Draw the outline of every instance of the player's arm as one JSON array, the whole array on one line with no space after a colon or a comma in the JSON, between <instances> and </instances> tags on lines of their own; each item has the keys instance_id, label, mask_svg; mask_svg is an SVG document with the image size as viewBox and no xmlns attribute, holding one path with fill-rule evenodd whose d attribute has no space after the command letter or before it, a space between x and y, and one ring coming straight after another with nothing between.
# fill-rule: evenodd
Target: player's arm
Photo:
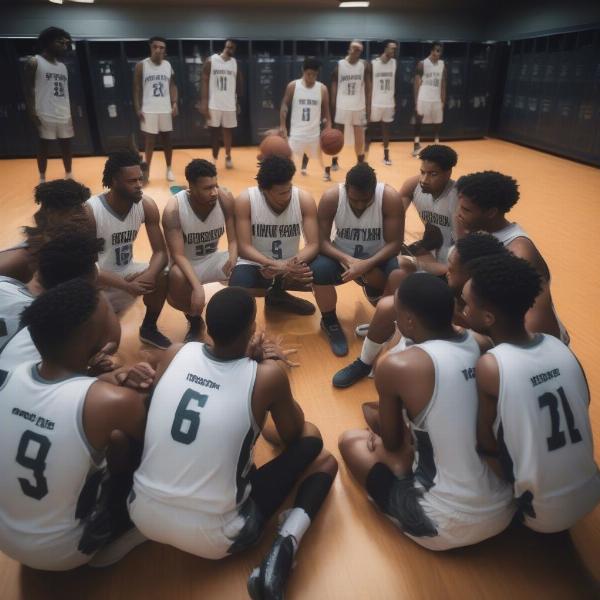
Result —
<instances>
[{"instance_id":1,"label":"player's arm","mask_svg":"<svg viewBox=\"0 0 600 600\"><path fill-rule=\"evenodd\" d=\"M251 225L251 211L249 195L245 189L235 201L235 228L237 240L239 256L243 258L257 263L264 267L275 266L276 262L266 257L260 252L254 248L252 244Z\"/></svg>"},{"instance_id":2,"label":"player's arm","mask_svg":"<svg viewBox=\"0 0 600 600\"><path fill-rule=\"evenodd\" d=\"M209 112L208 113L209 91L209 84L211 69L211 63L210 59L207 59L204 64L202 69L201 84L201 95L199 107L200 107L200 113L206 118L208 118Z\"/></svg>"},{"instance_id":3,"label":"player's arm","mask_svg":"<svg viewBox=\"0 0 600 600\"><path fill-rule=\"evenodd\" d=\"M24 73L24 91L26 104L28 115L36 126L40 126L40 120L36 112L35 103L35 77L37 70L37 60L32 56L25 64Z\"/></svg>"},{"instance_id":4,"label":"player's arm","mask_svg":"<svg viewBox=\"0 0 600 600\"><path fill-rule=\"evenodd\" d=\"M419 61L417 64L414 80L413 86L415 111L416 111L418 95L419 90L422 83L423 71L423 61Z\"/></svg>"},{"instance_id":5,"label":"player's arm","mask_svg":"<svg viewBox=\"0 0 600 600\"><path fill-rule=\"evenodd\" d=\"M400 189L399 193L405 212L412 202L415 190L419 182L419 176L418 175L409 178L405 180Z\"/></svg>"},{"instance_id":6,"label":"player's arm","mask_svg":"<svg viewBox=\"0 0 600 600\"><path fill-rule=\"evenodd\" d=\"M338 83L338 66L336 65L332 74L331 83L331 111L333 115L335 115L337 95Z\"/></svg>"},{"instance_id":7,"label":"player's arm","mask_svg":"<svg viewBox=\"0 0 600 600\"><path fill-rule=\"evenodd\" d=\"M326 85L321 85L321 94L322 98L321 107L321 119L324 124L324 128L328 128L332 127L332 122L330 108L330 103L329 92Z\"/></svg>"},{"instance_id":8,"label":"player's arm","mask_svg":"<svg viewBox=\"0 0 600 600\"><path fill-rule=\"evenodd\" d=\"M143 84L143 66L142 62L138 62L135 67L134 72L133 93L133 97L134 109L138 118L142 121L144 120L142 110Z\"/></svg>"},{"instance_id":9,"label":"player's arm","mask_svg":"<svg viewBox=\"0 0 600 600\"><path fill-rule=\"evenodd\" d=\"M239 113L239 104L241 99L244 95L243 79L243 75L240 68L238 62L238 67L236 73L236 88L235 92L237 101L238 111Z\"/></svg>"},{"instance_id":10,"label":"player's arm","mask_svg":"<svg viewBox=\"0 0 600 600\"><path fill-rule=\"evenodd\" d=\"M445 105L446 101L447 79L447 69L445 64L444 63L443 73L442 71L441 90L441 100L443 105Z\"/></svg>"},{"instance_id":11,"label":"player's arm","mask_svg":"<svg viewBox=\"0 0 600 600\"><path fill-rule=\"evenodd\" d=\"M225 226L228 244L229 259L224 268L225 275L229 276L236 264L238 256L238 247L235 226L234 201L232 193L224 187L219 187L219 200L225 219Z\"/></svg>"},{"instance_id":12,"label":"player's arm","mask_svg":"<svg viewBox=\"0 0 600 600\"><path fill-rule=\"evenodd\" d=\"M144 196L142 200L144 211L144 220L149 241L151 246L152 254L146 275L154 281L167 265L168 257L165 241L160 225L160 214L157 206L151 198Z\"/></svg>"},{"instance_id":13,"label":"player's arm","mask_svg":"<svg viewBox=\"0 0 600 600\"><path fill-rule=\"evenodd\" d=\"M304 246L295 257L298 262L305 263L309 263L317 256L319 249L319 230L317 218L317 208L314 200L311 194L304 190L299 190L299 199L302 218L302 223L304 242Z\"/></svg>"},{"instance_id":14,"label":"player's arm","mask_svg":"<svg viewBox=\"0 0 600 600\"><path fill-rule=\"evenodd\" d=\"M280 110L280 133L286 137L287 137L287 118L289 110L293 97L295 89L295 81L291 81L287 86L285 92L281 105Z\"/></svg>"},{"instance_id":15,"label":"player's arm","mask_svg":"<svg viewBox=\"0 0 600 600\"><path fill-rule=\"evenodd\" d=\"M176 83L176 79L174 70L171 66L171 76L169 82L169 89L171 106L172 112L172 116L177 116L178 112L178 89Z\"/></svg>"},{"instance_id":16,"label":"player's arm","mask_svg":"<svg viewBox=\"0 0 600 600\"><path fill-rule=\"evenodd\" d=\"M334 259L342 264L347 265L349 256L345 253L335 247L331 241L331 236L332 228L339 201L339 192L337 184L325 192L321 198L318 206L317 215L319 234L319 249L322 254Z\"/></svg>"},{"instance_id":17,"label":"player's arm","mask_svg":"<svg viewBox=\"0 0 600 600\"><path fill-rule=\"evenodd\" d=\"M397 355L387 355L377 366L375 377L375 383L379 398L379 425L380 433L385 449L392 452L400 450L404 442L405 427L402 414L403 402L398 392L398 383L400 379L401 365L398 365Z\"/></svg>"},{"instance_id":18,"label":"player's arm","mask_svg":"<svg viewBox=\"0 0 600 600\"><path fill-rule=\"evenodd\" d=\"M367 118L367 122L369 120L371 111L372 89L372 67L370 61L364 61L365 65L364 77L365 77L364 87L365 95L365 102Z\"/></svg>"}]
</instances>

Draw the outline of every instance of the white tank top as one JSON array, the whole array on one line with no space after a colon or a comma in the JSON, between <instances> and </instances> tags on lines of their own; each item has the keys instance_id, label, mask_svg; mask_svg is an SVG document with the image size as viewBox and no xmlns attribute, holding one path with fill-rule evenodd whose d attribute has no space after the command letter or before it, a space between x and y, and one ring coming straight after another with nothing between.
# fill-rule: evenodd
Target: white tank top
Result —
<instances>
[{"instance_id":1,"label":"white tank top","mask_svg":"<svg viewBox=\"0 0 600 600\"><path fill-rule=\"evenodd\" d=\"M192 262L198 262L217 251L219 240L225 231L225 217L219 200L204 220L200 219L194 211L190 203L189 190L183 190L174 195L177 201L180 222L183 235L185 257Z\"/></svg>"},{"instance_id":2,"label":"white tank top","mask_svg":"<svg viewBox=\"0 0 600 600\"><path fill-rule=\"evenodd\" d=\"M425 101L441 101L441 86L444 67L444 61L440 59L434 64L429 58L423 59L423 73L418 93L418 100Z\"/></svg>"},{"instance_id":3,"label":"white tank top","mask_svg":"<svg viewBox=\"0 0 600 600\"><path fill-rule=\"evenodd\" d=\"M428 193L424 193L419 183L413 193L413 202L421 220L424 224L428 223L436 226L440 229L443 239L442 247L435 251L435 257L438 262L446 264L450 248L454 245L454 216L456 212L458 204L458 196L454 180L450 179L442 193L435 200L432 195Z\"/></svg>"},{"instance_id":4,"label":"white tank top","mask_svg":"<svg viewBox=\"0 0 600 600\"><path fill-rule=\"evenodd\" d=\"M170 82L173 72L171 65L167 60L162 60L160 64L156 65L149 57L142 61L143 69L143 92L142 111L151 114L171 113Z\"/></svg>"},{"instance_id":5,"label":"white tank top","mask_svg":"<svg viewBox=\"0 0 600 600\"><path fill-rule=\"evenodd\" d=\"M0 351L0 371L10 372L23 363L32 361L39 362L41 358L40 354L33 342L28 327L24 327L16 332L11 338L7 340L4 346Z\"/></svg>"},{"instance_id":6,"label":"white tank top","mask_svg":"<svg viewBox=\"0 0 600 600\"><path fill-rule=\"evenodd\" d=\"M134 488L160 501L212 515L224 515L234 510L244 502L252 488L246 478L253 463L253 448L259 429L254 421L251 403L256 373L257 363L247 358L224 361L212 357L204 344L193 342L184 345L174 358L155 388L147 419L142 462L134 477Z\"/></svg>"},{"instance_id":7,"label":"white tank top","mask_svg":"<svg viewBox=\"0 0 600 600\"><path fill-rule=\"evenodd\" d=\"M140 228L145 219L144 215L143 200L133 204L128 214L123 218L113 211L108 202L105 193L90 197L87 203L92 209L96 225L96 235L104 240L104 248L99 254L98 265L101 270L117 272L124 270L133 260L133 244L138 234Z\"/></svg>"},{"instance_id":8,"label":"white tank top","mask_svg":"<svg viewBox=\"0 0 600 600\"><path fill-rule=\"evenodd\" d=\"M22 312L34 299L30 293L26 285L15 279L4 276L0 276L0 350L14 334L18 331L20 322L20 316Z\"/></svg>"},{"instance_id":9,"label":"white tank top","mask_svg":"<svg viewBox=\"0 0 600 600\"><path fill-rule=\"evenodd\" d=\"M336 109L351 110L360 110L365 108L364 78L365 62L361 60L354 64L349 63L346 59L341 59L338 63L338 84L336 102Z\"/></svg>"},{"instance_id":10,"label":"white tank top","mask_svg":"<svg viewBox=\"0 0 600 600\"><path fill-rule=\"evenodd\" d=\"M209 81L209 109L225 111L236 111L236 95L237 63L236 59L232 57L225 61L220 55L215 53L210 57L211 65L211 71Z\"/></svg>"},{"instance_id":11,"label":"white tank top","mask_svg":"<svg viewBox=\"0 0 600 600\"><path fill-rule=\"evenodd\" d=\"M594 461L593 440L589 418L589 392L585 376L577 359L563 343L549 335L537 334L535 340L526 347L503 343L488 351L496 358L499 371L499 395L494 430L508 474L514 478L514 493L523 513L526 525L539 532L553 532L567 529L596 506L600 499L600 474Z\"/></svg>"},{"instance_id":12,"label":"white tank top","mask_svg":"<svg viewBox=\"0 0 600 600\"><path fill-rule=\"evenodd\" d=\"M320 134L321 108L322 98L322 83L317 81L311 88L306 87L302 79L297 79L295 83L292 105L290 127L290 137L305 139L311 139L318 138Z\"/></svg>"},{"instance_id":13,"label":"white tank top","mask_svg":"<svg viewBox=\"0 0 600 600\"><path fill-rule=\"evenodd\" d=\"M338 204L334 219L335 235L332 243L337 248L347 254L356 258L367 258L373 255L383 247L386 243L383 236L383 212L382 208L385 183L379 182L376 187L373 201L360 217L356 216L352 209L348 200L345 185L339 183L338 190Z\"/></svg>"},{"instance_id":14,"label":"white tank top","mask_svg":"<svg viewBox=\"0 0 600 600\"><path fill-rule=\"evenodd\" d=\"M385 63L378 57L372 61L373 88L371 105L378 107L391 108L395 107L395 88L396 66L396 59L392 58Z\"/></svg>"},{"instance_id":15,"label":"white tank top","mask_svg":"<svg viewBox=\"0 0 600 600\"><path fill-rule=\"evenodd\" d=\"M66 65L60 62L52 63L40 55L35 55L37 66L35 76L35 109L38 116L49 122L58 123L66 123L70 121L71 117L68 83L68 71Z\"/></svg>"},{"instance_id":16,"label":"white tank top","mask_svg":"<svg viewBox=\"0 0 600 600\"><path fill-rule=\"evenodd\" d=\"M475 378L475 365L480 356L480 349L472 333L467 331L454 341L434 340L412 346L425 351L432 360L435 370L435 383L433 395L428 405L412 422L416 450L413 471L418 482L425 488L427 500L444 511L453 510L481 515L504 509L512 502L512 491L509 485L498 478L476 452L476 429L478 409L478 397Z\"/></svg>"}]
</instances>

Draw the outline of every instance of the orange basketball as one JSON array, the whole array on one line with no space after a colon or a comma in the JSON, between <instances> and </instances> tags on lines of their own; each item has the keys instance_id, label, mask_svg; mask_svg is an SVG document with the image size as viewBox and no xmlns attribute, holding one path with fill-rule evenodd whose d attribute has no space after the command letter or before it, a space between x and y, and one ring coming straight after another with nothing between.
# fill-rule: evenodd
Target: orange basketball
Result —
<instances>
[{"instance_id":1,"label":"orange basketball","mask_svg":"<svg viewBox=\"0 0 600 600\"><path fill-rule=\"evenodd\" d=\"M287 158L292 157L292 152L290 147L286 140L280 136L276 135L269 135L264 138L259 147L259 155L262 159L268 156L275 155Z\"/></svg>"},{"instance_id":2,"label":"orange basketball","mask_svg":"<svg viewBox=\"0 0 600 600\"><path fill-rule=\"evenodd\" d=\"M340 130L332 128L327 128L321 133L320 140L321 147L323 152L328 155L337 155L342 150L344 143L344 138L343 134Z\"/></svg>"}]
</instances>

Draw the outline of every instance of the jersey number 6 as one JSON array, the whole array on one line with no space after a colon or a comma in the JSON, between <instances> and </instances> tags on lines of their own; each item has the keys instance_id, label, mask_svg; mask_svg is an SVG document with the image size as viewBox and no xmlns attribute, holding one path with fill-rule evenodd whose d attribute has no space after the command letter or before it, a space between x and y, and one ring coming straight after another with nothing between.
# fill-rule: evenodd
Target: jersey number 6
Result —
<instances>
[{"instance_id":1,"label":"jersey number 6","mask_svg":"<svg viewBox=\"0 0 600 600\"><path fill-rule=\"evenodd\" d=\"M188 388L184 393L175 412L174 420L171 429L171 435L174 440L180 443L188 445L192 443L196 438L200 423L200 412L187 407L192 401L196 402L199 408L203 408L208 400L208 395L202 394Z\"/></svg>"}]
</instances>

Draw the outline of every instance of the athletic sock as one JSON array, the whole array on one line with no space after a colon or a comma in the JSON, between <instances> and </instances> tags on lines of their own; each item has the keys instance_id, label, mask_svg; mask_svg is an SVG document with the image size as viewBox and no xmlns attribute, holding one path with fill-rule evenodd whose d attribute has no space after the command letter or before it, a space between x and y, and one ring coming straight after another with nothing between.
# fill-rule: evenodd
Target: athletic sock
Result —
<instances>
[{"instance_id":1,"label":"athletic sock","mask_svg":"<svg viewBox=\"0 0 600 600\"><path fill-rule=\"evenodd\" d=\"M364 162L365 156L365 154L358 154L357 157L358 163Z\"/></svg>"},{"instance_id":2,"label":"athletic sock","mask_svg":"<svg viewBox=\"0 0 600 600\"><path fill-rule=\"evenodd\" d=\"M199 329L201 325L203 320L201 316L196 316L190 315L186 313L185 316L190 325L191 329Z\"/></svg>"},{"instance_id":3,"label":"athletic sock","mask_svg":"<svg viewBox=\"0 0 600 600\"><path fill-rule=\"evenodd\" d=\"M46 181L46 177L45 173L41 173L40 171L39 176L39 181L40 183L44 183Z\"/></svg>"},{"instance_id":4,"label":"athletic sock","mask_svg":"<svg viewBox=\"0 0 600 600\"><path fill-rule=\"evenodd\" d=\"M337 157L333 157L332 160L332 166L338 165L338 159Z\"/></svg>"},{"instance_id":5,"label":"athletic sock","mask_svg":"<svg viewBox=\"0 0 600 600\"><path fill-rule=\"evenodd\" d=\"M373 364L383 345L383 343L377 343L366 337L363 342L360 359L364 364L369 365Z\"/></svg>"},{"instance_id":6,"label":"athletic sock","mask_svg":"<svg viewBox=\"0 0 600 600\"><path fill-rule=\"evenodd\" d=\"M384 146L384 158L385 160L389 160L389 148L386 146Z\"/></svg>"},{"instance_id":7,"label":"athletic sock","mask_svg":"<svg viewBox=\"0 0 600 600\"><path fill-rule=\"evenodd\" d=\"M338 320L335 309L334 311L322 312L322 319L325 325L328 326L336 324Z\"/></svg>"},{"instance_id":8,"label":"athletic sock","mask_svg":"<svg viewBox=\"0 0 600 600\"><path fill-rule=\"evenodd\" d=\"M143 320L141 328L157 329L157 321L160 313L156 313L148 309Z\"/></svg>"},{"instance_id":9,"label":"athletic sock","mask_svg":"<svg viewBox=\"0 0 600 600\"><path fill-rule=\"evenodd\" d=\"M419 136L415 136L414 141L414 142L417 146L420 142L420 138Z\"/></svg>"},{"instance_id":10,"label":"athletic sock","mask_svg":"<svg viewBox=\"0 0 600 600\"><path fill-rule=\"evenodd\" d=\"M325 166L325 173L328 175L330 175L331 171L331 166L327 166L326 168Z\"/></svg>"},{"instance_id":11,"label":"athletic sock","mask_svg":"<svg viewBox=\"0 0 600 600\"><path fill-rule=\"evenodd\" d=\"M306 169L309 161L309 157L305 154L303 154L302 161L301 169L304 170Z\"/></svg>"}]
</instances>

